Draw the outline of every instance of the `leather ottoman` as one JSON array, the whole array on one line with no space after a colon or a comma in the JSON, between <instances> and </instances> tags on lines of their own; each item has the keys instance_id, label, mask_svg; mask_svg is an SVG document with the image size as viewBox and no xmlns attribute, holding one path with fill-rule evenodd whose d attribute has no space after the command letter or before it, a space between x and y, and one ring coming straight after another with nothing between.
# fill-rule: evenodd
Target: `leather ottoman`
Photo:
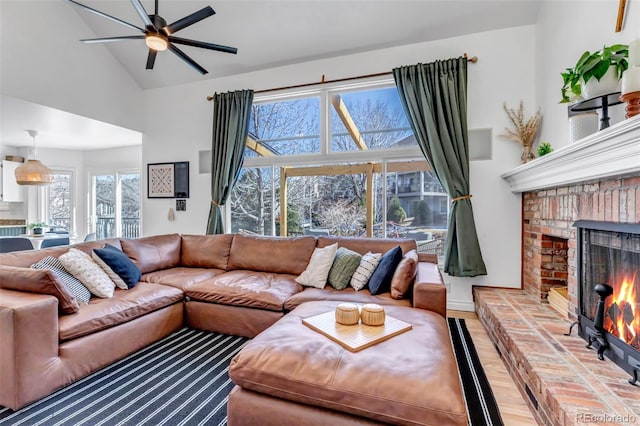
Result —
<instances>
[{"instance_id":1,"label":"leather ottoman","mask_svg":"<svg viewBox=\"0 0 640 426\"><path fill-rule=\"evenodd\" d=\"M423 425L467 425L467 415L455 359L445 318L434 312L406 307L384 306L388 315L412 324L411 330L356 353L350 352L331 340L302 324L301 319L333 310L339 302L329 301L305 302L249 342L232 361L229 374L236 385L229 398L228 411L228 425L325 424L370 424L381 423Z\"/></svg>"}]
</instances>

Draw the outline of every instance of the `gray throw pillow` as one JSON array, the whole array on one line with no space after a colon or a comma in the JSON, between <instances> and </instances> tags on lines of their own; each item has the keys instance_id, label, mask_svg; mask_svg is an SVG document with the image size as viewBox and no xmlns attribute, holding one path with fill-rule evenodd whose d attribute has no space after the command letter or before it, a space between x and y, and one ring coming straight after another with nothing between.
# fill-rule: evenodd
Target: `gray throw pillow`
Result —
<instances>
[{"instance_id":1,"label":"gray throw pillow","mask_svg":"<svg viewBox=\"0 0 640 426\"><path fill-rule=\"evenodd\" d=\"M329 284L337 290L343 290L350 285L349 284L354 273L360 264L362 257L361 255L353 251L343 247L339 247L337 251L328 278Z\"/></svg>"}]
</instances>

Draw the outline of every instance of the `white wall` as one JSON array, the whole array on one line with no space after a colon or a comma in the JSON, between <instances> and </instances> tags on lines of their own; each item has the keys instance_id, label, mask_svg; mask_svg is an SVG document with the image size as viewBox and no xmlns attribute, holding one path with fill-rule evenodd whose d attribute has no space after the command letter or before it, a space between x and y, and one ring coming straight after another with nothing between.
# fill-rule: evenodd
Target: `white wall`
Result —
<instances>
[{"instance_id":1,"label":"white wall","mask_svg":"<svg viewBox=\"0 0 640 426\"><path fill-rule=\"evenodd\" d=\"M212 104L204 98L214 92L251 88L256 90L317 81L324 75L331 79L388 71L397 66L455 57L465 52L479 57L478 63L468 65L468 122L470 128L494 128L493 160L472 162L471 169L473 203L480 242L489 274L484 277L461 279L445 278L451 284L450 307L458 309L473 309L471 298L471 285L492 285L506 287L520 287L520 197L511 193L499 175L519 164L520 149L517 144L497 137L508 121L502 109L503 101L514 107L522 98L532 112L534 105L534 26L526 26L477 34L322 60L168 88L145 91L146 131L143 137L143 162L190 161L190 196L185 213L177 212L174 223L167 219L168 208L173 206L173 200L144 199L144 235L172 232L203 234L205 230L209 204L209 175L198 175L198 151L210 149ZM160 110L153 106L164 105Z\"/></svg>"},{"instance_id":2,"label":"white wall","mask_svg":"<svg viewBox=\"0 0 640 426\"><path fill-rule=\"evenodd\" d=\"M615 34L615 27L618 5L618 0L578 1L542 1L536 28L536 42L535 59L536 77L536 101L542 107L543 121L539 140L549 142L557 148L567 145L568 132L567 111L567 104L559 104L562 79L560 75L566 68L573 67L584 51L595 51L606 45L621 43L626 44L640 36L640 3L636 1L627 1L626 19L623 31ZM624 117L624 106L613 107L611 124Z\"/></svg>"},{"instance_id":3,"label":"white wall","mask_svg":"<svg viewBox=\"0 0 640 426\"><path fill-rule=\"evenodd\" d=\"M104 46L83 44L78 40L91 37L94 33L79 16L73 5L63 1L18 1L2 0L0 8L0 87L2 94L11 96L102 121L134 130L143 130L141 109L142 91L130 76ZM38 33L38 37L33 36L34 31Z\"/></svg>"}]
</instances>

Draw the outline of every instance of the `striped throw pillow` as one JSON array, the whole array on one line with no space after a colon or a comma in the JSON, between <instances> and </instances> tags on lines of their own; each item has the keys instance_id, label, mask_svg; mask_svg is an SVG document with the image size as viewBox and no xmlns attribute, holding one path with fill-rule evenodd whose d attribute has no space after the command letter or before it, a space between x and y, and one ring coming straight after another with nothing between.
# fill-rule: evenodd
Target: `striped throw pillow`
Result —
<instances>
[{"instance_id":1,"label":"striped throw pillow","mask_svg":"<svg viewBox=\"0 0 640 426\"><path fill-rule=\"evenodd\" d=\"M76 278L66 270L61 262L56 258L51 256L47 256L31 266L33 269L41 269L50 270L64 283L67 288L76 299L79 302L86 304L89 302L91 295L90 291Z\"/></svg>"},{"instance_id":2,"label":"striped throw pillow","mask_svg":"<svg viewBox=\"0 0 640 426\"><path fill-rule=\"evenodd\" d=\"M357 291L363 289L367 284L371 276L375 270L382 257L382 253L375 253L367 252L362 258L358 267L354 273L350 281L350 285Z\"/></svg>"}]
</instances>

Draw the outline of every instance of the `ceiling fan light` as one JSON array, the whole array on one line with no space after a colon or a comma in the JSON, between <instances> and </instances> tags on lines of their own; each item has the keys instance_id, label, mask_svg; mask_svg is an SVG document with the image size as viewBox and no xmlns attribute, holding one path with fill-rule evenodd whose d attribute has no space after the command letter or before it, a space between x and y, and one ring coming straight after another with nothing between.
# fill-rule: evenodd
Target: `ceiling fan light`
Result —
<instances>
[{"instance_id":1,"label":"ceiling fan light","mask_svg":"<svg viewBox=\"0 0 640 426\"><path fill-rule=\"evenodd\" d=\"M168 40L164 37L158 34L148 34L145 38L145 42L147 46L151 49L158 51L165 51L168 47Z\"/></svg>"},{"instance_id":2,"label":"ceiling fan light","mask_svg":"<svg viewBox=\"0 0 640 426\"><path fill-rule=\"evenodd\" d=\"M52 170L45 166L38 160L32 159L19 166L15 170L15 174L16 182L20 185L49 185L52 181Z\"/></svg>"}]
</instances>

